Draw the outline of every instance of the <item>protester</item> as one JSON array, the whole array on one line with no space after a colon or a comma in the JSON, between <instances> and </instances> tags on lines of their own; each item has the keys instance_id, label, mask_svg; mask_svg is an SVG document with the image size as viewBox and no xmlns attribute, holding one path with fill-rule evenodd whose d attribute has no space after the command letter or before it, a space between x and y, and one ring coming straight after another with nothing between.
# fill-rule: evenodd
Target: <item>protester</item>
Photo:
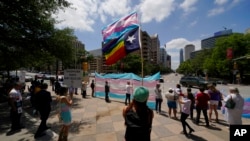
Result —
<instances>
[{"instance_id":1,"label":"protester","mask_svg":"<svg viewBox=\"0 0 250 141\"><path fill-rule=\"evenodd\" d=\"M204 89L205 91L204 87L200 87L199 89L200 91L196 96L196 112L197 110L196 124L199 124L200 120L200 115L202 110L203 114L203 115L205 119L206 125L206 127L209 127L209 122L207 112L208 106L208 102L210 99L207 93L204 93Z\"/></svg>"},{"instance_id":2,"label":"protester","mask_svg":"<svg viewBox=\"0 0 250 141\"><path fill-rule=\"evenodd\" d=\"M63 124L59 134L59 138L58 141L66 141L68 137L68 134L69 130L72 120L71 112L70 107L72 104L73 103L71 98L69 97L71 96L67 96L68 88L66 86L62 86L60 90L60 95L57 100L58 100L59 104L60 117L61 117Z\"/></svg>"},{"instance_id":3,"label":"protester","mask_svg":"<svg viewBox=\"0 0 250 141\"><path fill-rule=\"evenodd\" d=\"M193 120L193 110L195 107L195 98L193 93L192 92L191 88L187 88L187 97L190 98L191 102L190 109L190 119Z\"/></svg>"},{"instance_id":4,"label":"protester","mask_svg":"<svg viewBox=\"0 0 250 141\"><path fill-rule=\"evenodd\" d=\"M181 89L181 85L180 84L176 84L176 89L174 91L176 95L178 95L178 99L182 100L183 97L183 94ZM179 105L179 111L181 113L181 110L182 110L182 105L178 102L178 105ZM179 100L178 100L179 101Z\"/></svg>"},{"instance_id":5,"label":"protester","mask_svg":"<svg viewBox=\"0 0 250 141\"><path fill-rule=\"evenodd\" d=\"M178 96L174 93L172 88L169 88L168 94L167 92L165 95L166 100L167 98L168 113L170 118L171 118L172 110L173 112L174 117L172 118L177 119L176 112L177 114L177 105L176 100L178 100Z\"/></svg>"},{"instance_id":6,"label":"protester","mask_svg":"<svg viewBox=\"0 0 250 141\"><path fill-rule=\"evenodd\" d=\"M219 102L221 99L221 95L220 91L216 89L214 85L209 85L208 93L210 98L209 105L209 121L213 120L212 119L212 112L214 111L215 115L216 119L215 117L216 122L219 122L218 116L218 112L217 110Z\"/></svg>"},{"instance_id":7,"label":"protester","mask_svg":"<svg viewBox=\"0 0 250 141\"><path fill-rule=\"evenodd\" d=\"M227 121L229 125L241 125L242 123L242 116L244 103L244 99L240 94L238 88L234 87L229 87L229 95L227 95L227 96L224 100L225 102L232 98L232 99L235 103L235 107L232 109L227 108Z\"/></svg>"},{"instance_id":8,"label":"protester","mask_svg":"<svg viewBox=\"0 0 250 141\"><path fill-rule=\"evenodd\" d=\"M149 96L149 91L147 88L143 87L139 87L134 91L132 103L124 107L123 110L123 115L125 122L126 129L125 134L125 140L128 141L150 141L150 137L152 125L152 121L154 116L153 111L147 107L147 100Z\"/></svg>"},{"instance_id":9,"label":"protester","mask_svg":"<svg viewBox=\"0 0 250 141\"><path fill-rule=\"evenodd\" d=\"M87 88L88 82L84 81L82 83L81 89L82 93L81 91L82 95L83 96L81 97L86 98L87 92Z\"/></svg>"},{"instance_id":10,"label":"protester","mask_svg":"<svg viewBox=\"0 0 250 141\"><path fill-rule=\"evenodd\" d=\"M186 122L186 120L190 113L190 109L193 97L190 93L189 95L188 93L187 98L179 99L179 103L183 104L182 108L181 119L180 119L182 124L183 130L181 133L186 134L184 135L188 136L186 128L186 125L189 129L189 133L190 135L193 131L194 133L194 129L192 129L190 125Z\"/></svg>"},{"instance_id":11,"label":"protester","mask_svg":"<svg viewBox=\"0 0 250 141\"><path fill-rule=\"evenodd\" d=\"M105 81L105 100L106 102L110 102L109 95L110 89L110 85L109 87L108 81Z\"/></svg>"},{"instance_id":12,"label":"protester","mask_svg":"<svg viewBox=\"0 0 250 141\"><path fill-rule=\"evenodd\" d=\"M91 90L92 95L91 93L92 97L94 97L95 85L95 83L93 79L90 86L92 91Z\"/></svg>"},{"instance_id":13,"label":"protester","mask_svg":"<svg viewBox=\"0 0 250 141\"><path fill-rule=\"evenodd\" d=\"M128 102L130 105L130 99L131 95L132 91L131 93L133 87L130 83L129 80L126 85L126 93L125 104L126 106Z\"/></svg>"},{"instance_id":14,"label":"protester","mask_svg":"<svg viewBox=\"0 0 250 141\"><path fill-rule=\"evenodd\" d=\"M10 89L9 96L9 104L11 107L10 112L11 126L11 130L6 134L14 134L15 132L20 131L23 127L20 122L22 113L22 97L20 91L21 87L22 87L20 82L16 82L11 90Z\"/></svg>"},{"instance_id":15,"label":"protester","mask_svg":"<svg viewBox=\"0 0 250 141\"><path fill-rule=\"evenodd\" d=\"M160 83L157 83L156 86L155 91L154 89L155 93L155 102L156 100L155 108L156 112L160 114L161 112L161 105L163 100L162 97L162 89L160 87Z\"/></svg>"},{"instance_id":16,"label":"protester","mask_svg":"<svg viewBox=\"0 0 250 141\"><path fill-rule=\"evenodd\" d=\"M68 89L69 94L71 98L72 99L73 99L74 89L73 85L72 87L71 85Z\"/></svg>"},{"instance_id":17,"label":"protester","mask_svg":"<svg viewBox=\"0 0 250 141\"><path fill-rule=\"evenodd\" d=\"M41 121L40 126L39 126L37 131L36 132L34 137L37 138L42 136L46 134L43 132L51 127L48 127L47 124L47 120L49 116L51 109L51 105L52 99L51 94L48 90L47 92L48 85L46 83L42 83L44 84L41 84L41 89L36 95L36 99L37 99L36 101L37 105L36 107L40 114L40 117Z\"/></svg>"},{"instance_id":18,"label":"protester","mask_svg":"<svg viewBox=\"0 0 250 141\"><path fill-rule=\"evenodd\" d=\"M61 86L61 83L60 85L58 78L55 83L55 92L58 96Z\"/></svg>"},{"instance_id":19,"label":"protester","mask_svg":"<svg viewBox=\"0 0 250 141\"><path fill-rule=\"evenodd\" d=\"M78 92L78 88L76 88L78 87L74 88L74 91L75 95L78 95L77 90Z\"/></svg>"}]
</instances>

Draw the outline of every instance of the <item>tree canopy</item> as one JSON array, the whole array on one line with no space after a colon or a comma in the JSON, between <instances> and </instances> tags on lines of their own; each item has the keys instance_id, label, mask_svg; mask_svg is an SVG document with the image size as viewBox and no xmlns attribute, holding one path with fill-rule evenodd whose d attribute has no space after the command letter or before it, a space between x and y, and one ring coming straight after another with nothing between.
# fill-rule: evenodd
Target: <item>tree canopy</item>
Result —
<instances>
[{"instance_id":1,"label":"tree canopy","mask_svg":"<svg viewBox=\"0 0 250 141\"><path fill-rule=\"evenodd\" d=\"M28 66L33 65L40 64L46 62L51 62L55 58L67 60L67 59L71 58L72 42L75 38L73 34L73 30L68 28L60 30L54 27L56 20L52 18L52 14L57 12L60 9L65 8L70 6L69 2L65 0L42 0L44 1L36 0L13 0L9 1L0 1L0 9L1 13L0 22L0 56L1 70L10 70Z\"/></svg>"}]
</instances>

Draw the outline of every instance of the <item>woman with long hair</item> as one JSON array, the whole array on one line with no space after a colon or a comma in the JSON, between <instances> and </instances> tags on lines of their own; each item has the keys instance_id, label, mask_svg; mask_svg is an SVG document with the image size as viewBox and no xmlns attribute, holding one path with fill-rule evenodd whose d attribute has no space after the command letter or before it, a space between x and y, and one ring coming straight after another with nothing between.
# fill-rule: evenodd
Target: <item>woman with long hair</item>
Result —
<instances>
[{"instance_id":1,"label":"woman with long hair","mask_svg":"<svg viewBox=\"0 0 250 141\"><path fill-rule=\"evenodd\" d=\"M125 132L125 140L128 141L140 141L138 140L145 141L150 141L151 127L152 129L153 111L147 107L147 100L149 96L149 92L147 88L143 87L138 87L134 92L132 101L129 105L124 107L123 112L123 116L125 120L126 131Z\"/></svg>"},{"instance_id":2,"label":"woman with long hair","mask_svg":"<svg viewBox=\"0 0 250 141\"><path fill-rule=\"evenodd\" d=\"M209 105L209 119L211 122L212 118L212 112L214 111L215 115L216 119L215 117L216 122L219 122L218 117L218 112L217 110L219 102L221 99L221 95L220 91L216 89L214 85L210 85L209 88L208 93L210 98Z\"/></svg>"},{"instance_id":3,"label":"woman with long hair","mask_svg":"<svg viewBox=\"0 0 250 141\"><path fill-rule=\"evenodd\" d=\"M72 104L72 98L71 100L70 96L66 96L68 95L68 88L66 86L62 86L60 89L60 94L59 92L60 96L58 97L60 112L60 116L62 120L62 122L63 124L59 134L59 138L58 141L67 141L69 129L72 119L70 107Z\"/></svg>"}]
</instances>

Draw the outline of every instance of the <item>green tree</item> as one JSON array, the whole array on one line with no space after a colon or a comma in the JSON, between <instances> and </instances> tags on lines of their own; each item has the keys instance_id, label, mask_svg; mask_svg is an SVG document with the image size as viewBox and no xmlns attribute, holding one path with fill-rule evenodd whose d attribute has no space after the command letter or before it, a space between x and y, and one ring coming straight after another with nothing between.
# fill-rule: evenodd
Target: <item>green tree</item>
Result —
<instances>
[{"instance_id":1,"label":"green tree","mask_svg":"<svg viewBox=\"0 0 250 141\"><path fill-rule=\"evenodd\" d=\"M0 23L0 58L1 67L2 70L11 70L16 69L27 66L32 62L39 62L37 58L44 58L44 55L49 55L54 53L51 48L51 44L53 44L52 36L58 31L54 27L55 21L51 15L61 8L69 7L70 3L65 0L46 0L42 1L36 0L31 1L21 0L13 0L9 1L0 1L0 10L5 12L1 12ZM61 48L57 48L57 52L60 52ZM9 61L5 61L8 57ZM63 44L62 46L61 45L63 51Z\"/></svg>"}]
</instances>

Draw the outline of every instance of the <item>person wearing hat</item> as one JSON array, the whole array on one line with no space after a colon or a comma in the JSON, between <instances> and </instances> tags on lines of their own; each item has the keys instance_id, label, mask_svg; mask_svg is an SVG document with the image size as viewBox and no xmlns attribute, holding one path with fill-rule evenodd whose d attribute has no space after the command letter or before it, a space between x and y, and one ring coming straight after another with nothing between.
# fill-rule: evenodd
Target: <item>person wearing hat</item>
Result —
<instances>
[{"instance_id":1,"label":"person wearing hat","mask_svg":"<svg viewBox=\"0 0 250 141\"><path fill-rule=\"evenodd\" d=\"M128 141L135 141L139 140L144 141L150 141L150 137L152 125L152 122L154 115L152 110L148 108L147 103L147 102L149 95L149 91L147 88L143 87L140 87L136 88L133 95L133 99L131 103L123 108L123 115L125 122L126 129L125 134L125 140Z\"/></svg>"},{"instance_id":2,"label":"person wearing hat","mask_svg":"<svg viewBox=\"0 0 250 141\"><path fill-rule=\"evenodd\" d=\"M177 119L176 112L177 114L177 105L176 101L178 100L178 95L175 94L173 89L171 88L170 87L168 93L165 94L165 98L167 99L167 104L169 111L168 109L169 116L171 119L172 110L174 115L174 117L172 118Z\"/></svg>"},{"instance_id":3,"label":"person wearing hat","mask_svg":"<svg viewBox=\"0 0 250 141\"><path fill-rule=\"evenodd\" d=\"M155 93L155 102L156 100L155 108L156 112L160 114L161 112L161 105L163 100L162 97L162 91L160 87L160 83L157 83L156 86L155 91L154 89Z\"/></svg>"},{"instance_id":4,"label":"person wearing hat","mask_svg":"<svg viewBox=\"0 0 250 141\"><path fill-rule=\"evenodd\" d=\"M229 93L225 99L224 100L225 102L229 100L230 99L232 99L235 103L235 107L232 109L227 108L227 121L229 125L241 125L242 123L242 116L241 118L243 111L244 103L244 99L240 94L238 88L234 87L229 87Z\"/></svg>"}]
</instances>

